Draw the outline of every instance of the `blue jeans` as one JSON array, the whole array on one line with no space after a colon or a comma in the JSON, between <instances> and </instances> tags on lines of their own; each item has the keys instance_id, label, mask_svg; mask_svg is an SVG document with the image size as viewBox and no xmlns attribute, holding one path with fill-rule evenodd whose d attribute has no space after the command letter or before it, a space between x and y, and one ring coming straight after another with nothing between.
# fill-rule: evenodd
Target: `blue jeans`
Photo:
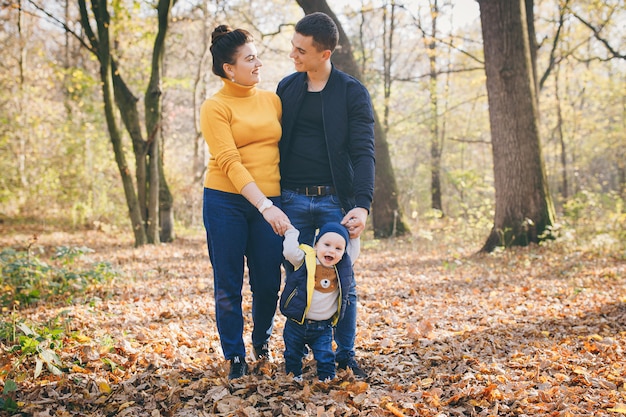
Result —
<instances>
[{"instance_id":1,"label":"blue jeans","mask_svg":"<svg viewBox=\"0 0 626 417\"><path fill-rule=\"evenodd\" d=\"M245 347L243 339L244 318L242 308L242 293L244 273L244 261L247 261L252 298L252 318L253 322L252 341L253 346L257 347L267 343L271 335L281 281L282 245L282 238L274 233L272 229L255 207L241 195L204 188L203 218L206 231L209 256L212 264L214 278L215 314L218 331L223 352L226 359L231 359L235 356L245 357ZM280 198L275 197L270 199L280 207Z\"/></svg>"},{"instance_id":2,"label":"blue jeans","mask_svg":"<svg viewBox=\"0 0 626 417\"><path fill-rule=\"evenodd\" d=\"M332 348L332 329L331 320L319 321L307 320L301 325L292 320L287 319L285 323L284 332L284 337L285 349L284 353L286 373L291 373L296 377L302 375L302 360L307 354L306 346L310 346L317 364L317 371L318 379L322 381L328 378L333 379L335 376L335 355Z\"/></svg>"},{"instance_id":3,"label":"blue jeans","mask_svg":"<svg viewBox=\"0 0 626 417\"><path fill-rule=\"evenodd\" d=\"M313 245L316 230L328 222L340 222L344 217L338 197L334 195L315 197L310 197L287 190L283 190L281 195L282 209L289 218L294 227L300 231L299 241L306 244ZM356 333L357 301L356 283L353 279L348 294L348 302L343 316L337 325L334 332L334 339L337 345L336 360L340 365L353 361L355 355L354 346ZM286 262L286 269L290 264Z\"/></svg>"}]
</instances>

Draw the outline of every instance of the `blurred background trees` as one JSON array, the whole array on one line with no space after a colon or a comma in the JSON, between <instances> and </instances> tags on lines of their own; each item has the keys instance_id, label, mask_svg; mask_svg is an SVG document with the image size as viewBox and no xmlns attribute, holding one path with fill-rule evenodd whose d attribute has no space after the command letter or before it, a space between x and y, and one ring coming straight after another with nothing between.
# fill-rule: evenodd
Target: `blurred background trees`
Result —
<instances>
[{"instance_id":1,"label":"blurred background trees","mask_svg":"<svg viewBox=\"0 0 626 417\"><path fill-rule=\"evenodd\" d=\"M373 98L392 169L394 184L377 183L377 188L393 191L374 205L397 201L397 223L416 236L431 238L441 231L468 236L479 248L493 227L496 203L494 169L483 43L478 2L471 0L337 0L328 3L349 40L354 64ZM98 59L89 51L76 0L8 0L0 6L0 144L0 219L4 221L34 220L39 223L130 231L128 206L105 121ZM596 216L604 218L623 238L626 179L626 76L624 23L626 16L624 0L578 2L550 0L533 5L536 47L534 55L539 137L547 184L556 210L556 223L567 221L580 226ZM293 25L304 13L298 1L178 0L170 12L161 79L161 121L158 137L162 169L172 196L175 229L201 230L201 193L207 150L198 128L198 111L202 100L220 87L221 81L211 73L208 49L212 29L221 22L253 31L264 66L262 88L274 90L278 81L293 70L288 56ZM153 50L158 29L157 1L109 1L111 52L130 91L148 91ZM121 132L123 149L132 156L132 139L125 130ZM383 237L406 232L383 225L377 235ZM140 113L144 112L144 97L138 97ZM118 110L116 123L123 124Z\"/></svg>"}]
</instances>

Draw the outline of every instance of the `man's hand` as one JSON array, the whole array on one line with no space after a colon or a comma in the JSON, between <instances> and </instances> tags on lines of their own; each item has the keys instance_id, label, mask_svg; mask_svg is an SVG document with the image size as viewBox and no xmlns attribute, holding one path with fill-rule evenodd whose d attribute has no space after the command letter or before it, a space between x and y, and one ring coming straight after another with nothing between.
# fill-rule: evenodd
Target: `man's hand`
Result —
<instances>
[{"instance_id":1,"label":"man's hand","mask_svg":"<svg viewBox=\"0 0 626 417\"><path fill-rule=\"evenodd\" d=\"M364 231L367 218L368 212L365 208L355 207L346 214L341 222L341 224L345 226L349 232L351 238L357 238Z\"/></svg>"}]
</instances>

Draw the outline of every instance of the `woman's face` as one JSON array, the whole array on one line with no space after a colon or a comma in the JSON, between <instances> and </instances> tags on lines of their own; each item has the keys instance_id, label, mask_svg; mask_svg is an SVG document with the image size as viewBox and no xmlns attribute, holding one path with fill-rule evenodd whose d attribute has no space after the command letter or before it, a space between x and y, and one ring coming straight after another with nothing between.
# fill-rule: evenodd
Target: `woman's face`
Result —
<instances>
[{"instance_id":1,"label":"woman's face","mask_svg":"<svg viewBox=\"0 0 626 417\"><path fill-rule=\"evenodd\" d=\"M224 69L228 77L235 82L242 85L250 86L259 83L261 79L260 74L260 68L263 64L257 55L257 50L254 44L250 42L239 47L234 64L224 64Z\"/></svg>"}]
</instances>

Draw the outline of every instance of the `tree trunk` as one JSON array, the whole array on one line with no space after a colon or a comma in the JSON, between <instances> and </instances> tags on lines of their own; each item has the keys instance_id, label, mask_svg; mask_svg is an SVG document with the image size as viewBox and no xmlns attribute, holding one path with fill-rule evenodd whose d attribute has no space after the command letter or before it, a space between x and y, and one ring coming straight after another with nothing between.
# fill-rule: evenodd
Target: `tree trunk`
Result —
<instances>
[{"instance_id":1,"label":"tree trunk","mask_svg":"<svg viewBox=\"0 0 626 417\"><path fill-rule=\"evenodd\" d=\"M534 23L534 0L526 0L523 4L525 7L525 22L527 30L527 35L531 64L533 86L535 94L537 109L539 109L539 87L537 69L537 51L538 47ZM538 116L540 115L538 110Z\"/></svg>"},{"instance_id":2,"label":"tree trunk","mask_svg":"<svg viewBox=\"0 0 626 417\"><path fill-rule=\"evenodd\" d=\"M556 133L560 148L561 176L561 187L560 192L563 203L567 202L569 196L568 191L567 159L566 146L563 129L562 103L561 102L559 85L560 81L560 63L555 70L555 95L557 119Z\"/></svg>"},{"instance_id":3,"label":"tree trunk","mask_svg":"<svg viewBox=\"0 0 626 417\"><path fill-rule=\"evenodd\" d=\"M100 75L102 86L104 109L111 142L122 181L127 203L136 246L143 245L147 241L137 197L124 153L121 136L114 116L114 98L112 74L112 61L110 53L109 34L110 19L106 5L106 1L101 2L93 1L92 8L97 24L97 40L91 29L87 33L93 45L97 45L96 49L100 65ZM86 8L84 0L79 0L81 12L81 23L90 27Z\"/></svg>"},{"instance_id":4,"label":"tree trunk","mask_svg":"<svg viewBox=\"0 0 626 417\"><path fill-rule=\"evenodd\" d=\"M21 1L18 1L18 16L17 23L19 50L19 56L18 60L19 72L17 106L17 111L16 124L20 125L24 124L25 116L24 96L25 78L24 74L25 72L27 54L26 53L25 39L26 37L23 31L24 14ZM16 152L18 172L20 180L21 186L25 188L29 186L29 183L26 171L26 156L28 152L27 136L22 128L15 130L19 132L16 136L18 147Z\"/></svg>"},{"instance_id":5,"label":"tree trunk","mask_svg":"<svg viewBox=\"0 0 626 417\"><path fill-rule=\"evenodd\" d=\"M144 229L147 219L147 191L146 186L148 179L147 155L149 151L148 146L143 137L139 112L137 105L139 100L130 90L121 76L121 73L115 61L112 61L112 68L115 100L120 112L121 117L127 132L128 132L132 142L135 159L135 178L137 185L137 197L139 204Z\"/></svg>"},{"instance_id":6,"label":"tree trunk","mask_svg":"<svg viewBox=\"0 0 626 417\"><path fill-rule=\"evenodd\" d=\"M101 69L101 77L107 77L103 82L103 91L107 121L117 163L121 173L127 201L131 214L131 221L137 247L146 243L156 243L173 240L173 199L163 175L163 156L159 149L161 126L161 107L162 99L161 88L162 66L169 13L176 0L159 0L158 7L159 28L154 44L150 79L145 95L145 125L148 138L144 140L140 117L137 107L138 100L125 83L115 61L111 58L108 32L109 20L106 0L92 0L92 7L98 28L98 37L93 33L84 0L78 0L81 11L81 24L90 41L92 51L96 53L100 61ZM125 127L131 138L135 160L135 176L137 189L134 188L123 150L121 137L114 117L113 98L118 108ZM161 227L163 221L168 222L164 233ZM165 213L159 212L166 209Z\"/></svg>"},{"instance_id":7,"label":"tree trunk","mask_svg":"<svg viewBox=\"0 0 626 417\"><path fill-rule=\"evenodd\" d=\"M441 145L439 135L439 122L438 93L437 89L438 81L437 54L436 47L437 43L435 40L437 37L437 20L439 13L437 1L431 4L431 17L432 29L427 43L430 73L429 80L430 108L431 115L430 128L431 145L430 149L431 157L431 208L439 211L443 216L442 194L440 174L441 170Z\"/></svg>"},{"instance_id":8,"label":"tree trunk","mask_svg":"<svg viewBox=\"0 0 626 417\"><path fill-rule=\"evenodd\" d=\"M624 146L617 146L616 150L617 156L616 160L617 176L617 189L620 197L624 200L626 199L626 151ZM626 130L626 119L622 118L622 130L621 128L622 135ZM622 111L626 111L626 101L622 98ZM624 144L624 140L622 136L622 144Z\"/></svg>"},{"instance_id":9,"label":"tree trunk","mask_svg":"<svg viewBox=\"0 0 626 417\"><path fill-rule=\"evenodd\" d=\"M210 72L211 60L211 55L210 51L212 27L209 27L207 23L210 19L211 13L207 8L206 3L198 6L202 13L202 17L204 22L202 33L202 43L203 51L202 58L197 66L193 84L193 96L192 98L193 108L198 110L194 112L194 124L196 133L194 142L193 165L193 182L203 184L207 165L205 160L206 146L201 130L199 113L200 105L205 99L206 95L206 85L203 81L204 74L208 71Z\"/></svg>"},{"instance_id":10,"label":"tree trunk","mask_svg":"<svg viewBox=\"0 0 626 417\"><path fill-rule=\"evenodd\" d=\"M160 241L165 243L174 241L175 237L174 225L173 196L171 193L164 174L162 154L159 158L160 184L159 185L159 207Z\"/></svg>"},{"instance_id":11,"label":"tree trunk","mask_svg":"<svg viewBox=\"0 0 626 417\"><path fill-rule=\"evenodd\" d=\"M145 113L147 136L149 150L148 155L150 168L149 172L147 208L147 235L150 243L160 243L160 226L159 205L161 174L162 163L160 161L162 155L159 148L162 119L162 100L161 81L163 69L163 57L165 46L165 37L167 32L169 12L172 5L172 0L159 0L158 7L158 30L154 45L151 66L151 76L145 96Z\"/></svg>"},{"instance_id":12,"label":"tree trunk","mask_svg":"<svg viewBox=\"0 0 626 417\"><path fill-rule=\"evenodd\" d=\"M375 121L375 134L376 138L375 143L376 164L375 179L375 189L372 213L372 219L375 238L383 238L401 236L410 233L409 229L403 218L402 212L398 203L398 191L388 146L376 113L374 113Z\"/></svg>"},{"instance_id":13,"label":"tree trunk","mask_svg":"<svg viewBox=\"0 0 626 417\"><path fill-rule=\"evenodd\" d=\"M393 59L393 37L395 29L395 4L391 3L391 12L388 14L386 5L383 6L383 82L383 101L383 133L387 136L389 129L390 100L391 94L392 79L391 72L391 67Z\"/></svg>"},{"instance_id":14,"label":"tree trunk","mask_svg":"<svg viewBox=\"0 0 626 417\"><path fill-rule=\"evenodd\" d=\"M394 235L403 235L409 233L409 229L404 220L399 204L397 186L385 134L381 127L378 117L375 111L375 147L376 163L374 200L372 204L372 220L375 237L380 238L390 237ZM340 47L332 55L332 61L339 69L361 80L362 75L354 59L350 42L336 16L332 11L325 0L296 0L305 13L322 12L331 17L337 25L339 32L339 41Z\"/></svg>"},{"instance_id":15,"label":"tree trunk","mask_svg":"<svg viewBox=\"0 0 626 417\"><path fill-rule=\"evenodd\" d=\"M489 252L498 246L523 246L546 239L554 220L554 209L548 190L539 137L537 102L524 0L479 0L485 59L494 170L496 204L494 226L481 251Z\"/></svg>"}]
</instances>

